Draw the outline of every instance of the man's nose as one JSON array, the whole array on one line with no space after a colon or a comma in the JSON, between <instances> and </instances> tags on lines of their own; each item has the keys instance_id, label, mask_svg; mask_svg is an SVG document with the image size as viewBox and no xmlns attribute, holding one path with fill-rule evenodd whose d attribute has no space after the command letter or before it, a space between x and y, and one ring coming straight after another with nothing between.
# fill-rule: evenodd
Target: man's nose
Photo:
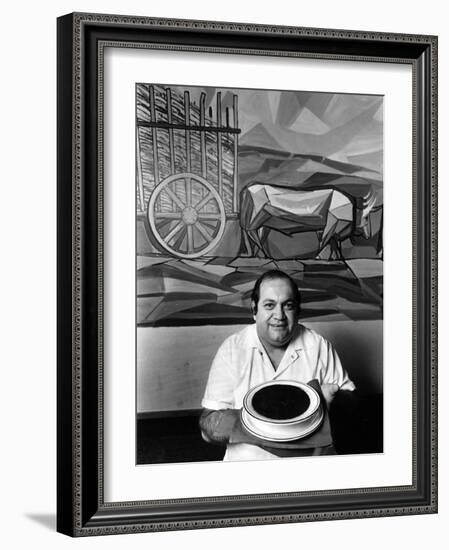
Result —
<instances>
[{"instance_id":1,"label":"man's nose","mask_svg":"<svg viewBox=\"0 0 449 550\"><path fill-rule=\"evenodd\" d=\"M280 319L284 319L285 317L285 313L283 308L282 305L279 305L275 307L275 314L276 318Z\"/></svg>"}]
</instances>

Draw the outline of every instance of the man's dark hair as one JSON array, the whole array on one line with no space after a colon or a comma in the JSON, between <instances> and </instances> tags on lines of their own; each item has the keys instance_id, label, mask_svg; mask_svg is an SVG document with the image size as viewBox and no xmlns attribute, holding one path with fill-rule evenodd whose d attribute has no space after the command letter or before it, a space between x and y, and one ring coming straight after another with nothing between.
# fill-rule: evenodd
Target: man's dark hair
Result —
<instances>
[{"instance_id":1,"label":"man's dark hair","mask_svg":"<svg viewBox=\"0 0 449 550\"><path fill-rule=\"evenodd\" d=\"M258 304L260 296L260 289L261 285L264 281L279 280L284 280L288 281L293 291L294 297L295 302L297 307L298 312L300 308L300 294L296 283L289 275L284 272L280 270L270 270L261 275L256 281L254 287L252 291L251 298L253 314L257 313Z\"/></svg>"}]
</instances>

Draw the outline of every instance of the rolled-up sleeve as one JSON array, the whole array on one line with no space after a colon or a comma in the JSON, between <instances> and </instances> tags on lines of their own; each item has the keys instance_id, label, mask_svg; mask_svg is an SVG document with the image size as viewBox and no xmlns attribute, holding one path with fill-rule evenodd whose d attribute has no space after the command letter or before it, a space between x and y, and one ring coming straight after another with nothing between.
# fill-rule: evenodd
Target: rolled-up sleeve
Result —
<instances>
[{"instance_id":1,"label":"rolled-up sleeve","mask_svg":"<svg viewBox=\"0 0 449 550\"><path fill-rule=\"evenodd\" d=\"M352 391L355 389L355 385L349 377L348 374L342 365L339 357L335 349L330 342L322 339L320 349L320 360L322 364L322 368L323 376L322 383L329 384L335 384L342 390L347 390Z\"/></svg>"},{"instance_id":2,"label":"rolled-up sleeve","mask_svg":"<svg viewBox=\"0 0 449 550\"><path fill-rule=\"evenodd\" d=\"M234 398L235 376L233 372L232 355L232 351L230 343L228 338L220 347L212 363L204 395L201 404L203 408L217 410L230 408L234 408Z\"/></svg>"}]
</instances>

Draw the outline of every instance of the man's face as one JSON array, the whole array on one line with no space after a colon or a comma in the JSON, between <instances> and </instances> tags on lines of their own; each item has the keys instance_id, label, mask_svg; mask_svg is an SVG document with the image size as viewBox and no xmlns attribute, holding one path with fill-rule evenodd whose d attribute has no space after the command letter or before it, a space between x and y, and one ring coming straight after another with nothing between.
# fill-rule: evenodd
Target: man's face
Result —
<instances>
[{"instance_id":1,"label":"man's face","mask_svg":"<svg viewBox=\"0 0 449 550\"><path fill-rule=\"evenodd\" d=\"M257 305L257 312L254 316L258 335L262 342L275 347L283 347L287 346L292 336L298 320L298 308L293 290L289 282L283 279L274 279L261 282L259 301Z\"/></svg>"}]
</instances>

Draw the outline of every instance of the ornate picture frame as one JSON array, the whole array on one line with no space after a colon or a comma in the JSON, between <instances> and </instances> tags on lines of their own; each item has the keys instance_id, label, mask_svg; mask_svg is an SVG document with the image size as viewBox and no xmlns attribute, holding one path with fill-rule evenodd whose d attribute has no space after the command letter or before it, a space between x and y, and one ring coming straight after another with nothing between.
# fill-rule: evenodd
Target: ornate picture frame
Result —
<instances>
[{"instance_id":1,"label":"ornate picture frame","mask_svg":"<svg viewBox=\"0 0 449 550\"><path fill-rule=\"evenodd\" d=\"M437 506L437 38L433 36L392 34L341 30L319 29L75 13L58 18L58 491L57 530L71 536L80 536L292 522L427 513L436 513ZM192 496L179 486L175 497L157 495L149 488L146 498L108 499L105 466L110 448L105 442L105 424L111 429L105 402L108 390L105 327L111 294L104 291L110 275L105 269L105 243L110 225L105 224L105 123L104 97L110 82L105 79L105 52L109 48L130 52L153 51L216 54L227 57L246 56L255 60L270 59L271 64L286 59L405 66L411 69L411 135L410 181L405 184L411 188L412 202L410 206L411 245L410 279L411 283L410 362L405 367L410 373L410 393L405 397L411 402L410 427L411 483L315 489L265 491L262 477L259 491L219 493L203 489L200 496Z\"/></svg>"}]
</instances>

